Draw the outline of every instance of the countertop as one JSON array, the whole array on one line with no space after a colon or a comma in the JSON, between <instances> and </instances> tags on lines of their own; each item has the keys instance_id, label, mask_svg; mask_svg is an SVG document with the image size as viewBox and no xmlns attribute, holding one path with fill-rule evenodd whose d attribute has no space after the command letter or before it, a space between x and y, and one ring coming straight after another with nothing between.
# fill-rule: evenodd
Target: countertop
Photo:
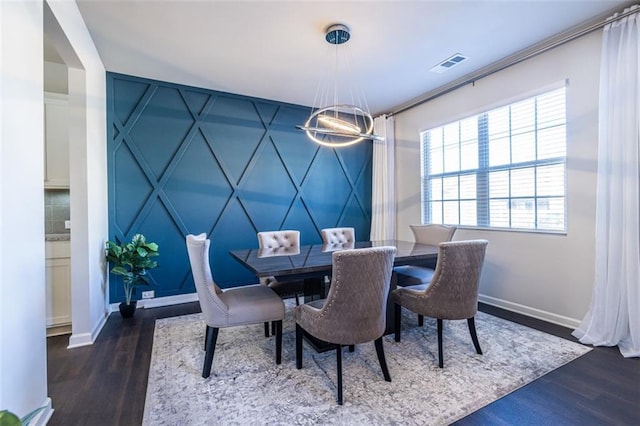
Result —
<instances>
[{"instance_id":1,"label":"countertop","mask_svg":"<svg viewBox=\"0 0 640 426\"><path fill-rule=\"evenodd\" d=\"M70 239L70 233L60 233L56 234L45 234L45 241L69 241Z\"/></svg>"}]
</instances>

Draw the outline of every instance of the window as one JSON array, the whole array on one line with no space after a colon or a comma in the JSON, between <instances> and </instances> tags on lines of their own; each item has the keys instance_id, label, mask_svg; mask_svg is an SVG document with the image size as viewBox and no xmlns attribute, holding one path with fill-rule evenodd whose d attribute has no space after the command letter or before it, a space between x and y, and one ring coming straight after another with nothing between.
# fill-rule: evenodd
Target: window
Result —
<instances>
[{"instance_id":1,"label":"window","mask_svg":"<svg viewBox=\"0 0 640 426\"><path fill-rule=\"evenodd\" d=\"M565 197L566 191L565 167L566 157L565 87L537 96L422 132L422 188L423 222L487 228L501 228L554 231L566 231Z\"/></svg>"}]
</instances>

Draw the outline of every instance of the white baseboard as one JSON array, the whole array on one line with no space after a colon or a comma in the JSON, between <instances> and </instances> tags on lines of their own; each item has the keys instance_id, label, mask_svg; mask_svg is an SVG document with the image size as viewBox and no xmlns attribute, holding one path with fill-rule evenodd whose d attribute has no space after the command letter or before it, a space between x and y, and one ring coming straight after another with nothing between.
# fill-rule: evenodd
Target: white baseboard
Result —
<instances>
[{"instance_id":1,"label":"white baseboard","mask_svg":"<svg viewBox=\"0 0 640 426\"><path fill-rule=\"evenodd\" d=\"M138 301L138 305L147 308L153 308L157 307L173 305L198 301L197 293L193 293L162 297L149 299L145 299Z\"/></svg>"},{"instance_id":2,"label":"white baseboard","mask_svg":"<svg viewBox=\"0 0 640 426\"><path fill-rule=\"evenodd\" d=\"M105 310L98 324L96 324L96 325L92 331L91 336L92 334L92 342L94 342L105 325L109 315L109 313L105 308Z\"/></svg>"},{"instance_id":3,"label":"white baseboard","mask_svg":"<svg viewBox=\"0 0 640 426\"><path fill-rule=\"evenodd\" d=\"M109 305L109 309L105 311L105 312L98 324L94 328L91 333L72 333L69 339L68 349L85 346L93 344L104 326L111 312L117 312L119 303L114 303ZM197 293L192 293L180 295L149 299L138 300L138 308L150 308L198 301Z\"/></svg>"},{"instance_id":4,"label":"white baseboard","mask_svg":"<svg viewBox=\"0 0 640 426\"><path fill-rule=\"evenodd\" d=\"M72 330L72 328L71 324L65 324L67 325L48 326L46 332L46 336L49 337L63 335L71 334Z\"/></svg>"},{"instance_id":5,"label":"white baseboard","mask_svg":"<svg viewBox=\"0 0 640 426\"><path fill-rule=\"evenodd\" d=\"M193 293L170 296L148 299L142 299L137 301L137 308L151 308L174 305L179 304L193 302L198 301L197 293ZM110 309L110 312L117 312L119 309L119 303L113 303L109 305Z\"/></svg>"},{"instance_id":6,"label":"white baseboard","mask_svg":"<svg viewBox=\"0 0 640 426\"><path fill-rule=\"evenodd\" d=\"M478 300L483 303L521 314L572 329L577 328L582 321L553 313L524 305L480 294Z\"/></svg>"},{"instance_id":7,"label":"white baseboard","mask_svg":"<svg viewBox=\"0 0 640 426\"><path fill-rule=\"evenodd\" d=\"M69 344L66 349L71 349L84 346L92 345L95 341L105 324L108 317L108 312L105 313L100 320L93 329L91 333L72 333L69 339Z\"/></svg>"},{"instance_id":8,"label":"white baseboard","mask_svg":"<svg viewBox=\"0 0 640 426\"><path fill-rule=\"evenodd\" d=\"M69 344L66 349L69 349L85 346L93 344L92 333L72 333L69 339Z\"/></svg>"},{"instance_id":9,"label":"white baseboard","mask_svg":"<svg viewBox=\"0 0 640 426\"><path fill-rule=\"evenodd\" d=\"M40 406L46 408L38 414L30 423L38 426L45 426L48 422L55 411L52 407L52 402L48 396Z\"/></svg>"}]
</instances>

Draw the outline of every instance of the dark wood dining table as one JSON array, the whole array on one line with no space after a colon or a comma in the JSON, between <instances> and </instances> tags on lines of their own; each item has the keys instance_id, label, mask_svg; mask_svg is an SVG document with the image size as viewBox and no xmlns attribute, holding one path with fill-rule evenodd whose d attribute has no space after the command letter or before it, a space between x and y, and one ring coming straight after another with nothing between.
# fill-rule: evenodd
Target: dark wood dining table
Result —
<instances>
[{"instance_id":1,"label":"dark wood dining table","mask_svg":"<svg viewBox=\"0 0 640 426\"><path fill-rule=\"evenodd\" d=\"M400 240L382 240L380 241L360 241L353 243L330 245L319 244L302 246L294 249L289 248L253 249L232 250L229 254L259 277L268 277L273 276L280 280L304 280L304 296L306 301L325 297L326 293L324 289L324 276L331 276L332 266L332 252L342 250L386 246L395 246L397 251L394 261L394 266L432 264L438 253L438 246L429 245ZM386 335L394 332L394 314L393 303L389 297L387 305ZM396 274L394 273L391 280L390 291L396 287ZM324 350L320 345L315 345L311 342L316 350Z\"/></svg>"}]
</instances>

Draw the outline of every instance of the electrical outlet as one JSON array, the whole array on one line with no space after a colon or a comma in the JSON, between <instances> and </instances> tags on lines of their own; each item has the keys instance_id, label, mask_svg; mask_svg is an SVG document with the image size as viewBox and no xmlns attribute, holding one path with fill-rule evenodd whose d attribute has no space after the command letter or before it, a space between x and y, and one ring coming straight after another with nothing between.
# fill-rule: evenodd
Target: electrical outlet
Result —
<instances>
[{"instance_id":1,"label":"electrical outlet","mask_svg":"<svg viewBox=\"0 0 640 426\"><path fill-rule=\"evenodd\" d=\"M64 225L65 229L70 229L71 227L71 221L69 220L65 220Z\"/></svg>"},{"instance_id":2,"label":"electrical outlet","mask_svg":"<svg viewBox=\"0 0 640 426\"><path fill-rule=\"evenodd\" d=\"M150 291L143 291L142 294L142 299L150 299L155 297L154 291L152 290Z\"/></svg>"}]
</instances>

